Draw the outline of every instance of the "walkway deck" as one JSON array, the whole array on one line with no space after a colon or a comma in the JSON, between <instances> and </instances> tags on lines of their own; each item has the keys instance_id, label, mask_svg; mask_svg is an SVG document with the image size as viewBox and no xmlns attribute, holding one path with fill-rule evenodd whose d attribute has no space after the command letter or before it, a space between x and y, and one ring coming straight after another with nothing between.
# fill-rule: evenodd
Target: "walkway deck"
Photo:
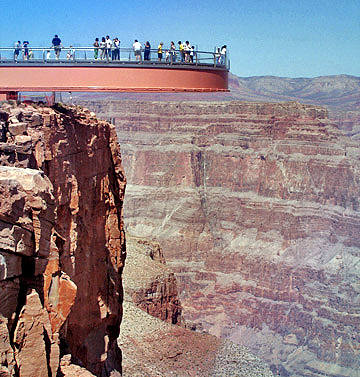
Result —
<instances>
[{"instance_id":1,"label":"walkway deck","mask_svg":"<svg viewBox=\"0 0 360 377\"><path fill-rule=\"evenodd\" d=\"M0 57L0 93L21 92L56 91L87 92L91 91L110 92L182 92L186 91L199 92L228 91L228 67L224 65L217 65L214 53L206 53L211 56L205 60L196 59L193 63L146 61L114 60L74 59L70 60L40 59L20 60L16 61L10 57Z\"/></svg>"}]
</instances>

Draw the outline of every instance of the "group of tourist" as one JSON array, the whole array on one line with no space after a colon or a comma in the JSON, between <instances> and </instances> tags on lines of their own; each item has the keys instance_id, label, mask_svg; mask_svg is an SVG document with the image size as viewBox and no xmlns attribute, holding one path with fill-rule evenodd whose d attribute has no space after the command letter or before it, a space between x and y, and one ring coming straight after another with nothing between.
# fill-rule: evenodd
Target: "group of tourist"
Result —
<instances>
[{"instance_id":1,"label":"group of tourist","mask_svg":"<svg viewBox=\"0 0 360 377\"><path fill-rule=\"evenodd\" d=\"M226 53L227 47L228 46L224 45L222 47L217 49L216 57L217 59L217 63L221 65L225 64L226 58Z\"/></svg>"},{"instance_id":2,"label":"group of tourist","mask_svg":"<svg viewBox=\"0 0 360 377\"><path fill-rule=\"evenodd\" d=\"M24 40L22 44L21 41L16 41L14 47L14 59L16 62L19 58L20 53L22 50L22 56L23 60L28 60L33 57L33 54L30 48L29 47L29 42Z\"/></svg>"},{"instance_id":3,"label":"group of tourist","mask_svg":"<svg viewBox=\"0 0 360 377\"><path fill-rule=\"evenodd\" d=\"M190 45L189 40L184 43L180 41L178 43L179 47L177 51L175 43L171 41L169 48L164 51L164 43L161 41L157 47L157 58L160 63L163 59L165 53L165 62L175 62L177 59L177 53L179 52L181 62L191 63L194 61L195 51L195 47ZM97 37L93 43L94 51L94 60L108 60L110 59L115 60L120 60L120 42L117 37L112 40L108 35L106 37L102 37L101 43ZM136 38L132 46L136 62L137 61L150 61L151 57L151 45L149 41L146 41L143 46Z\"/></svg>"},{"instance_id":4,"label":"group of tourist","mask_svg":"<svg viewBox=\"0 0 360 377\"><path fill-rule=\"evenodd\" d=\"M191 45L189 41L184 42L178 41L178 51L175 44L172 40L169 47L164 52L164 43L161 41L157 47L157 58L160 63L163 60L165 52L165 62L170 63L168 62L174 63L177 59L177 53L179 53L181 62L189 63L193 63L195 55L195 47ZM135 40L132 47L133 47L134 53L136 60L141 61L142 59L142 50L144 50L144 61L149 61L150 59L151 46L149 41L146 42L143 47L141 43L137 40Z\"/></svg>"},{"instance_id":5,"label":"group of tourist","mask_svg":"<svg viewBox=\"0 0 360 377\"><path fill-rule=\"evenodd\" d=\"M33 52L29 46L29 41L23 41L23 43L22 44L20 40L14 43L14 61L18 61L20 54L21 50L22 52L22 56L23 60L28 60L33 58L34 56ZM55 56L55 57L58 61L60 54L62 48L62 44L61 39L56 34L52 40L52 44L51 48L54 48ZM70 45L70 49L67 55L67 59L69 59L73 57L74 50L73 49ZM49 59L50 57L50 50L47 50L47 53L46 58Z\"/></svg>"},{"instance_id":6,"label":"group of tourist","mask_svg":"<svg viewBox=\"0 0 360 377\"><path fill-rule=\"evenodd\" d=\"M113 60L120 60L120 41L117 37L112 40L110 38L108 34L106 37L102 37L101 41L100 43L99 38L95 38L95 42L93 43L94 51L94 59L96 60L100 59L101 60L109 60L111 56L112 61ZM99 52L100 50L100 54L99 56Z\"/></svg>"},{"instance_id":7,"label":"group of tourist","mask_svg":"<svg viewBox=\"0 0 360 377\"><path fill-rule=\"evenodd\" d=\"M160 63L164 59L166 63L175 63L178 58L181 63L193 63L196 57L195 47L191 45L189 41L184 42L180 41L177 42L178 48L172 40L169 47L164 50L164 43L160 42L157 47L157 59ZM116 37L112 39L108 36L102 37L100 42L99 38L95 38L93 45L94 51L94 60L120 60L120 40ZM137 62L146 61L150 61L151 57L151 45L148 40L142 45L136 38L132 46L135 59ZM21 42L17 41L14 46L14 60L17 61L22 50L23 60L28 60L32 58L33 54L30 48L28 41ZM56 60L60 59L60 53L63 47L61 39L55 34L51 46L54 50ZM218 48L215 55L217 64L225 65L226 57L226 50L227 46L223 44L222 48ZM75 51L71 44L66 56L66 60L73 60ZM50 59L50 49L47 49L46 60Z\"/></svg>"}]
</instances>

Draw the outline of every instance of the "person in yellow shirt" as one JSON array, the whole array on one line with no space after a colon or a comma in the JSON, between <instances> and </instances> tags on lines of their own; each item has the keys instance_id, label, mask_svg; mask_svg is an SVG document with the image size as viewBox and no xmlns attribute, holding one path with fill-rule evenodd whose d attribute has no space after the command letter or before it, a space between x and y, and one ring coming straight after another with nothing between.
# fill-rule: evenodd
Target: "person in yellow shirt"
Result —
<instances>
[{"instance_id":1,"label":"person in yellow shirt","mask_svg":"<svg viewBox=\"0 0 360 377\"><path fill-rule=\"evenodd\" d=\"M184 62L185 58L185 51L184 46L181 41L178 41L180 54L181 62Z\"/></svg>"},{"instance_id":2,"label":"person in yellow shirt","mask_svg":"<svg viewBox=\"0 0 360 377\"><path fill-rule=\"evenodd\" d=\"M161 42L160 43L158 46L158 61L161 62L163 55L163 53L162 48L164 44L165 43Z\"/></svg>"}]
</instances>

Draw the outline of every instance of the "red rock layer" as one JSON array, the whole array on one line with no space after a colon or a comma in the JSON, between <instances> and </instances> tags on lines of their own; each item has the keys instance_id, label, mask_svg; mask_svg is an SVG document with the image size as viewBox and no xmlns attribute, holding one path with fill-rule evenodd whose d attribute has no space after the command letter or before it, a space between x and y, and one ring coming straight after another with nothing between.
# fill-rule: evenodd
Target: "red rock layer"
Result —
<instances>
[{"instance_id":1,"label":"red rock layer","mask_svg":"<svg viewBox=\"0 0 360 377\"><path fill-rule=\"evenodd\" d=\"M33 214L35 249L35 254L44 247L44 267L31 273L39 283L36 291L42 301L36 301L35 291L30 291L37 311L46 313L51 329L47 328L48 336L56 342L60 338L62 352L71 353L73 358L97 375L119 374L121 370L121 355L116 343L122 314L122 294L121 273L125 257L125 243L122 220L122 207L125 182L115 130L105 122L100 122L87 110L59 106L52 109L40 106L3 104L0 113L1 126L0 163L7 166L36 169L43 171L52 185L54 208L52 228L48 232L46 245L42 245L43 233L47 230L39 219ZM30 310L27 300L21 303L16 311L25 314ZM10 330L10 343L14 350L18 342ZM59 361L57 357L51 373L56 372ZM23 268L19 277L27 273ZM23 341L30 339L24 334ZM15 194L10 190L9 195Z\"/></svg>"},{"instance_id":2,"label":"red rock layer","mask_svg":"<svg viewBox=\"0 0 360 377\"><path fill-rule=\"evenodd\" d=\"M233 102L221 103L114 102L93 104L93 108L104 117L114 118L122 148L125 169L129 183L126 201L126 223L132 234L161 241L168 265L176 271L185 319L212 333L249 346L273 365L273 369L282 375L316 375L325 371L335 376L353 376L358 367L359 335L358 326L359 309L357 305L360 220L359 209L360 179L359 146L351 142L328 120L326 111L318 107L296 103L274 104Z\"/></svg>"}]
</instances>

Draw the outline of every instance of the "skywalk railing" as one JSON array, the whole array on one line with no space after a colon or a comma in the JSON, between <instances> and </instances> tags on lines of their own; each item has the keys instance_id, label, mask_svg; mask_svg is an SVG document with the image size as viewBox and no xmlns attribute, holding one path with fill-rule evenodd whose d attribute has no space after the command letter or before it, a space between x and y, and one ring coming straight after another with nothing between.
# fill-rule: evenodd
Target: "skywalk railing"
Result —
<instances>
[{"instance_id":1,"label":"skywalk railing","mask_svg":"<svg viewBox=\"0 0 360 377\"><path fill-rule=\"evenodd\" d=\"M185 65L206 66L224 69L230 69L230 62L227 55L222 55L217 52L193 51L186 54L186 61L180 51L176 50L174 54L166 53L166 49L163 49L162 59L159 62L157 49L151 49L148 60L144 60L144 48L141 52L141 60L137 60L133 49L120 47L118 50L114 48L106 49L98 48L97 54L94 47L62 47L58 59L56 56L54 48L34 47L28 46L26 50L22 46L16 54L16 47L0 47L0 64L30 64L34 63L39 64L76 64L80 63L85 64L116 64L114 65L129 64L176 65Z\"/></svg>"}]
</instances>

